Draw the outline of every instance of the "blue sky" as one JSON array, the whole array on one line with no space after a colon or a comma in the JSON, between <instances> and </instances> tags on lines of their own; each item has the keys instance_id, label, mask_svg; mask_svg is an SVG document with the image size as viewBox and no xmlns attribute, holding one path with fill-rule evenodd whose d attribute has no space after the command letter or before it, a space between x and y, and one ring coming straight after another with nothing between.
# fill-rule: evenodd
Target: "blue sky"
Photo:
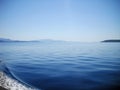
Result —
<instances>
[{"instance_id":1,"label":"blue sky","mask_svg":"<svg viewBox=\"0 0 120 90\"><path fill-rule=\"evenodd\" d=\"M74 41L88 41L86 42L100 41L106 39L119 39L120 37L120 12L119 8L120 2L119 0L0 0L1 5L0 6L0 33L0 37L22 40L47 39L65 40Z\"/></svg>"}]
</instances>

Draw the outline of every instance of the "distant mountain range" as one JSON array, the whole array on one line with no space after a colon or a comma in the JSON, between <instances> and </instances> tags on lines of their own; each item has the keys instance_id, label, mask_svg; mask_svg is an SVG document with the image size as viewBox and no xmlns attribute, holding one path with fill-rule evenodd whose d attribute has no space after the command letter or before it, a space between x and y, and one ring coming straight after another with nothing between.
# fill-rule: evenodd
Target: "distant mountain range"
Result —
<instances>
[{"instance_id":1,"label":"distant mountain range","mask_svg":"<svg viewBox=\"0 0 120 90\"><path fill-rule=\"evenodd\" d=\"M35 40L24 41L20 40L13 40L4 38L0 38L0 42L64 42L66 41L58 40L47 39Z\"/></svg>"},{"instance_id":2,"label":"distant mountain range","mask_svg":"<svg viewBox=\"0 0 120 90\"><path fill-rule=\"evenodd\" d=\"M2 38L0 38L0 42L6 42L13 41L13 40Z\"/></svg>"},{"instance_id":3,"label":"distant mountain range","mask_svg":"<svg viewBox=\"0 0 120 90\"><path fill-rule=\"evenodd\" d=\"M0 42L64 42L66 41L58 40L47 39L35 40L25 41L17 40L13 40L4 38L0 38ZM120 42L120 39L111 39L107 40L100 41L102 42L114 42L112 43L116 42Z\"/></svg>"},{"instance_id":4,"label":"distant mountain range","mask_svg":"<svg viewBox=\"0 0 120 90\"><path fill-rule=\"evenodd\" d=\"M0 42L22 42L18 40L13 40L4 38L0 38Z\"/></svg>"}]
</instances>

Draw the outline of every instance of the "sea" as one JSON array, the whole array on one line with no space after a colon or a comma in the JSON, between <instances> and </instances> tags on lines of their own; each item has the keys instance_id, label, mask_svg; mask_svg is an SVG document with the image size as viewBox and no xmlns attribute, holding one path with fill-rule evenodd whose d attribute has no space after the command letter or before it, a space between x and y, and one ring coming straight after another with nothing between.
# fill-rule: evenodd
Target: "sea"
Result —
<instances>
[{"instance_id":1,"label":"sea","mask_svg":"<svg viewBox=\"0 0 120 90\"><path fill-rule=\"evenodd\" d=\"M39 90L119 90L120 88L120 43L103 43L99 42L93 43L70 42L69 42L1 42L0 45L0 67L1 72L3 72L10 77L20 82L18 83L23 83L27 86L33 87ZM17 90L23 90L21 89L23 88L19 89ZM15 86L10 86L13 87Z\"/></svg>"}]
</instances>

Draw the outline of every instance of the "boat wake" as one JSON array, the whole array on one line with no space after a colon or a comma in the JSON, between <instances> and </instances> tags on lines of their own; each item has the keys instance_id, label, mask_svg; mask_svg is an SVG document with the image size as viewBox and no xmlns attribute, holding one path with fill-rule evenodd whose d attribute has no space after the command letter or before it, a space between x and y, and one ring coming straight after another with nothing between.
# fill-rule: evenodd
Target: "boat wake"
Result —
<instances>
[{"instance_id":1,"label":"boat wake","mask_svg":"<svg viewBox=\"0 0 120 90\"><path fill-rule=\"evenodd\" d=\"M28 86L22 83L13 77L13 76L10 72L8 68L6 66L1 60L0 63L0 86L8 90L38 90L38 89Z\"/></svg>"}]
</instances>

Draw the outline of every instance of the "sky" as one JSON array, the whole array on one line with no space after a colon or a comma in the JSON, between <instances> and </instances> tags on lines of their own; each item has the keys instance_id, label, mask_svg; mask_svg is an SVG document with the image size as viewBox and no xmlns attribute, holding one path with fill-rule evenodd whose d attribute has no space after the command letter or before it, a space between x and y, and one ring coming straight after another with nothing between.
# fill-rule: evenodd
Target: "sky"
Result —
<instances>
[{"instance_id":1,"label":"sky","mask_svg":"<svg viewBox=\"0 0 120 90\"><path fill-rule=\"evenodd\" d=\"M74 41L91 42L104 40L107 39L120 39L120 1L118 0L0 0L0 37L13 39L16 40L29 40L50 39L59 40Z\"/></svg>"}]
</instances>

